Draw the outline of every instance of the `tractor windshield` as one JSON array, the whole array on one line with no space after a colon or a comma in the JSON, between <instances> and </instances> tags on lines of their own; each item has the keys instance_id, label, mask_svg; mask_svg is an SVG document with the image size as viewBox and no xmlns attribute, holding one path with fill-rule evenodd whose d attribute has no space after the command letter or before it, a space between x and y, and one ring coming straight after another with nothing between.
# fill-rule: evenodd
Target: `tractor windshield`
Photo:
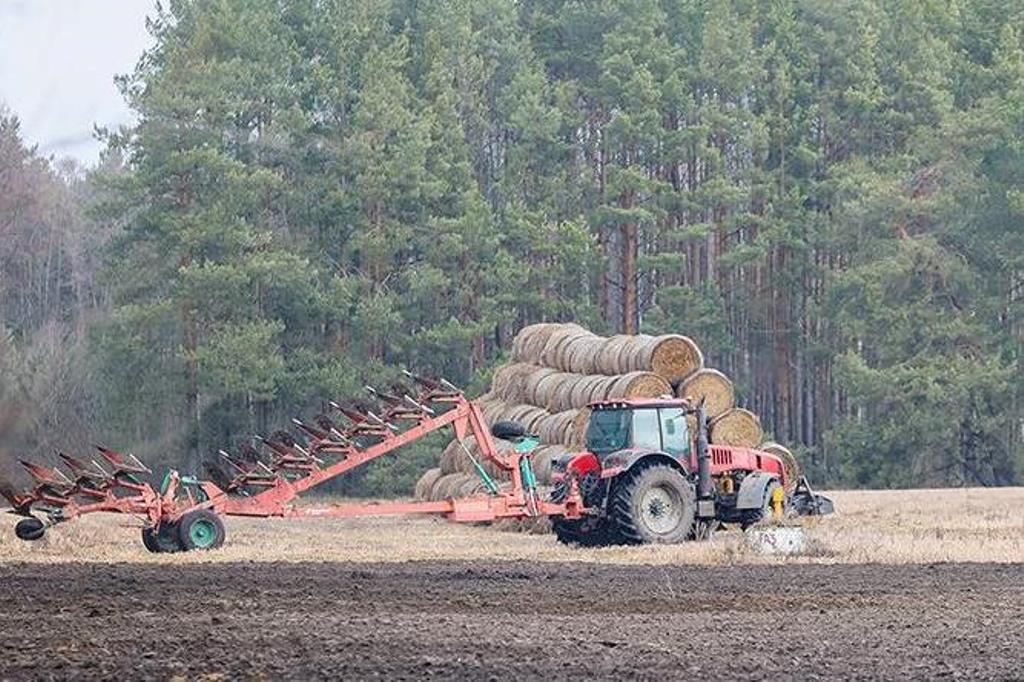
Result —
<instances>
[{"instance_id":1,"label":"tractor windshield","mask_svg":"<svg viewBox=\"0 0 1024 682\"><path fill-rule=\"evenodd\" d=\"M674 456L682 456L689 453L689 435L682 408L669 407L651 408L594 410L590 416L586 440L587 449L597 455L604 455L628 448L660 450Z\"/></svg>"},{"instance_id":2,"label":"tractor windshield","mask_svg":"<svg viewBox=\"0 0 1024 682\"><path fill-rule=\"evenodd\" d=\"M629 444L630 428L632 411L623 409L610 409L608 410L596 410L590 415L586 438L587 449L592 453L600 455L613 453L626 448Z\"/></svg>"}]
</instances>

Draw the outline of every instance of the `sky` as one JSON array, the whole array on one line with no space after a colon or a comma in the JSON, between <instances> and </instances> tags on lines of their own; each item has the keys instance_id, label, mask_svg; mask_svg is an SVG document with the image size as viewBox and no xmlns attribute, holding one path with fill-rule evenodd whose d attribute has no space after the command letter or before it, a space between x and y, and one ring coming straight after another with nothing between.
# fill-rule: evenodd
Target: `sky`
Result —
<instances>
[{"instance_id":1,"label":"sky","mask_svg":"<svg viewBox=\"0 0 1024 682\"><path fill-rule=\"evenodd\" d=\"M112 127L132 122L132 115L114 85L114 75L131 72L141 53L151 44L145 28L145 16L154 13L155 0L0 0L0 101L19 117L23 137L28 144L36 144L42 156L71 157L85 164L95 163L102 145L93 137L93 125Z\"/></svg>"}]
</instances>

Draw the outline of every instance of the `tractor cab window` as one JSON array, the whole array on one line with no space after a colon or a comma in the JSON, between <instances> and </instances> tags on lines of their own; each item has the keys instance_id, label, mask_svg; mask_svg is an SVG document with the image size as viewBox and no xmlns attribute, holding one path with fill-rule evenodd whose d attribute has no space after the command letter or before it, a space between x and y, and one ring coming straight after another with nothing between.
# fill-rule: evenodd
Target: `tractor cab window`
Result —
<instances>
[{"instance_id":1,"label":"tractor cab window","mask_svg":"<svg viewBox=\"0 0 1024 682\"><path fill-rule=\"evenodd\" d=\"M662 446L659 422L657 409L650 408L646 409L636 409L633 413L633 434L632 443L634 447L661 450Z\"/></svg>"},{"instance_id":2,"label":"tractor cab window","mask_svg":"<svg viewBox=\"0 0 1024 682\"><path fill-rule=\"evenodd\" d=\"M687 422L682 408L661 408L660 412L663 448L666 453L674 456L687 455L689 451L689 438Z\"/></svg>"},{"instance_id":3,"label":"tractor cab window","mask_svg":"<svg viewBox=\"0 0 1024 682\"><path fill-rule=\"evenodd\" d=\"M628 447L631 416L631 412L627 410L613 409L609 410L594 410L590 416L586 439L587 449L594 454L601 455L613 453Z\"/></svg>"}]
</instances>

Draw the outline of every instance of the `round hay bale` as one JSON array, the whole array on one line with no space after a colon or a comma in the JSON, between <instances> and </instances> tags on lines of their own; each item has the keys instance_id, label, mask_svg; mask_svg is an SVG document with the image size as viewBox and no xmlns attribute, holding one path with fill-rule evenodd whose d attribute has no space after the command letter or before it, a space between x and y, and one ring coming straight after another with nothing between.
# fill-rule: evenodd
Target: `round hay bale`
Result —
<instances>
[{"instance_id":1,"label":"round hay bale","mask_svg":"<svg viewBox=\"0 0 1024 682\"><path fill-rule=\"evenodd\" d=\"M735 396L732 383L723 373L717 370L705 368L697 371L680 383L676 393L678 397L690 399L695 405L703 397L705 401L706 414L711 418L719 416L735 406Z\"/></svg>"},{"instance_id":2,"label":"round hay bale","mask_svg":"<svg viewBox=\"0 0 1024 682\"><path fill-rule=\"evenodd\" d=\"M536 406L542 406L541 398L538 394L538 388L541 382L548 377L553 375L558 374L558 370L550 368L537 368L524 378L523 391L523 402L529 403Z\"/></svg>"},{"instance_id":3,"label":"round hay bale","mask_svg":"<svg viewBox=\"0 0 1024 682\"><path fill-rule=\"evenodd\" d=\"M551 335L558 331L559 326L554 324L546 324L532 335L524 345L523 352L528 361L534 364L540 364L540 358L544 348Z\"/></svg>"},{"instance_id":4,"label":"round hay bale","mask_svg":"<svg viewBox=\"0 0 1024 682\"><path fill-rule=\"evenodd\" d=\"M558 424L558 415L549 414L540 420L537 426L537 434L540 438L542 443L552 443L556 428Z\"/></svg>"},{"instance_id":5,"label":"round hay bale","mask_svg":"<svg viewBox=\"0 0 1024 682\"><path fill-rule=\"evenodd\" d=\"M540 357L540 364L548 367L561 368L559 361L567 343L577 336L590 333L582 327L574 323L569 323L564 325L550 335Z\"/></svg>"},{"instance_id":6,"label":"round hay bale","mask_svg":"<svg viewBox=\"0 0 1024 682\"><path fill-rule=\"evenodd\" d=\"M568 347L569 359L569 372L586 375L598 373L596 366L597 356L604 341L603 337L591 335L577 340Z\"/></svg>"},{"instance_id":7,"label":"round hay bale","mask_svg":"<svg viewBox=\"0 0 1024 682\"><path fill-rule=\"evenodd\" d=\"M418 480L415 486L414 493L414 497L418 500L429 500L431 492L436 482L441 476L441 469L436 467L427 470Z\"/></svg>"},{"instance_id":8,"label":"round hay bale","mask_svg":"<svg viewBox=\"0 0 1024 682\"><path fill-rule=\"evenodd\" d=\"M627 373L630 371L649 370L649 367L644 367L643 362L644 356L647 352L646 345L653 337L645 334L642 334L631 337L629 342L621 349L619 356L621 373Z\"/></svg>"},{"instance_id":9,"label":"round hay bale","mask_svg":"<svg viewBox=\"0 0 1024 682\"><path fill-rule=\"evenodd\" d=\"M577 411L572 421L568 437L565 444L571 448L580 448L584 446L586 442L586 432L589 424L589 420L591 412L590 408L585 407Z\"/></svg>"},{"instance_id":10,"label":"round hay bale","mask_svg":"<svg viewBox=\"0 0 1024 682\"><path fill-rule=\"evenodd\" d=\"M552 412L560 412L572 409L574 406L572 396L578 385L586 378L579 375L565 374L561 382L553 393L551 402L547 408Z\"/></svg>"},{"instance_id":11,"label":"round hay bale","mask_svg":"<svg viewBox=\"0 0 1024 682\"><path fill-rule=\"evenodd\" d=\"M595 378L591 376L582 376L574 384L569 397L570 409L580 408L586 406L589 401L591 387Z\"/></svg>"},{"instance_id":12,"label":"round hay bale","mask_svg":"<svg viewBox=\"0 0 1024 682\"><path fill-rule=\"evenodd\" d=\"M551 367L554 367L562 371L571 371L571 360L573 347L580 343L584 343L596 338L594 334L584 329L580 328L570 332L560 339L556 347L552 349L548 356L551 362L546 364Z\"/></svg>"},{"instance_id":13,"label":"round hay bale","mask_svg":"<svg viewBox=\"0 0 1024 682\"><path fill-rule=\"evenodd\" d=\"M545 409L531 406L531 410L523 414L520 422L528 433L533 434L537 434L541 421L551 414Z\"/></svg>"},{"instance_id":14,"label":"round hay bale","mask_svg":"<svg viewBox=\"0 0 1024 682\"><path fill-rule=\"evenodd\" d=\"M431 493L431 499L434 501L440 501L448 498L452 496L455 485L462 480L463 473L453 473L444 475L437 479Z\"/></svg>"},{"instance_id":15,"label":"round hay bale","mask_svg":"<svg viewBox=\"0 0 1024 682\"><path fill-rule=\"evenodd\" d=\"M710 431L711 441L715 444L754 448L763 441L763 430L757 416L750 411L740 408L733 408L710 422Z\"/></svg>"},{"instance_id":16,"label":"round hay bale","mask_svg":"<svg viewBox=\"0 0 1024 682\"><path fill-rule=\"evenodd\" d=\"M508 384L511 377L511 372L512 368L523 363L510 363L496 368L492 376L490 393L504 399Z\"/></svg>"},{"instance_id":17,"label":"round hay bale","mask_svg":"<svg viewBox=\"0 0 1024 682\"><path fill-rule=\"evenodd\" d=\"M482 408L485 421L490 425L502 420L503 413L509 408L506 403L500 401L496 401Z\"/></svg>"},{"instance_id":18,"label":"round hay bale","mask_svg":"<svg viewBox=\"0 0 1024 682\"><path fill-rule=\"evenodd\" d=\"M544 442L548 445L555 445L563 443L566 424L571 421L573 415L572 411L557 412L548 424L548 428Z\"/></svg>"},{"instance_id":19,"label":"round hay bale","mask_svg":"<svg viewBox=\"0 0 1024 682\"><path fill-rule=\"evenodd\" d=\"M685 416L689 437L692 446L696 443L698 428L698 424L697 415L690 413Z\"/></svg>"},{"instance_id":20,"label":"round hay bale","mask_svg":"<svg viewBox=\"0 0 1024 682\"><path fill-rule=\"evenodd\" d=\"M452 440L444 449L439 460L439 470L442 475L448 475L459 471L459 466L458 457L461 449L457 440Z\"/></svg>"},{"instance_id":21,"label":"round hay bale","mask_svg":"<svg viewBox=\"0 0 1024 682\"><path fill-rule=\"evenodd\" d=\"M662 377L654 373L638 371L619 376L614 381L606 397L610 399L647 398L655 398L667 395L672 395L671 385Z\"/></svg>"},{"instance_id":22,"label":"round hay bale","mask_svg":"<svg viewBox=\"0 0 1024 682\"><path fill-rule=\"evenodd\" d=\"M499 421L518 421L518 415L522 413L522 408L530 405L523 404L506 404L499 415Z\"/></svg>"},{"instance_id":23,"label":"round hay bale","mask_svg":"<svg viewBox=\"0 0 1024 682\"><path fill-rule=\"evenodd\" d=\"M551 451L553 446L547 445L543 445L534 449L531 456L531 462L534 473L539 483L544 484L550 480L551 467L548 453Z\"/></svg>"},{"instance_id":24,"label":"round hay bale","mask_svg":"<svg viewBox=\"0 0 1024 682\"><path fill-rule=\"evenodd\" d=\"M614 384L617 377L606 377L602 375L596 375L591 377L590 386L590 391L586 402L579 407L586 408L592 402L602 400L608 396L608 392Z\"/></svg>"},{"instance_id":25,"label":"round hay bale","mask_svg":"<svg viewBox=\"0 0 1024 682\"><path fill-rule=\"evenodd\" d=\"M535 449L532 462L539 485L550 485L554 462L566 455L569 451L564 445L551 445Z\"/></svg>"},{"instance_id":26,"label":"round hay bale","mask_svg":"<svg viewBox=\"0 0 1024 682\"><path fill-rule=\"evenodd\" d=\"M785 487L787 493L791 493L795 489L802 472L799 462L790 450L784 446L778 443L769 441L759 445L757 449L779 457L782 463L786 473L787 483Z\"/></svg>"},{"instance_id":27,"label":"round hay bale","mask_svg":"<svg viewBox=\"0 0 1024 682\"><path fill-rule=\"evenodd\" d=\"M538 364L540 354L546 344L548 339L557 329L557 325L550 323L542 323L530 336L523 345L523 352L525 360L533 364Z\"/></svg>"},{"instance_id":28,"label":"round hay bale","mask_svg":"<svg viewBox=\"0 0 1024 682\"><path fill-rule=\"evenodd\" d=\"M458 496L464 497L476 494L483 491L483 484L478 475L466 474L463 482L458 488Z\"/></svg>"},{"instance_id":29,"label":"round hay bale","mask_svg":"<svg viewBox=\"0 0 1024 682\"><path fill-rule=\"evenodd\" d=\"M503 470L495 463L483 455L478 446L475 439L469 438L467 444L467 448L472 457L463 453L459 461L459 472L478 476L473 463L474 458L480 463L486 473L497 480L508 480L508 472ZM509 449L513 446L509 441L498 439L493 439L494 446L499 453Z\"/></svg>"},{"instance_id":30,"label":"round hay bale","mask_svg":"<svg viewBox=\"0 0 1024 682\"><path fill-rule=\"evenodd\" d=\"M588 397L587 404L603 401L609 397L609 394L620 377L611 376L611 377L600 376L591 382L591 389Z\"/></svg>"},{"instance_id":31,"label":"round hay bale","mask_svg":"<svg viewBox=\"0 0 1024 682\"><path fill-rule=\"evenodd\" d=\"M555 397L558 390L568 377L573 376L558 372L554 372L544 376L537 383L533 395L534 400L528 401L536 406L544 408L552 412L558 411L552 407L555 402Z\"/></svg>"},{"instance_id":32,"label":"round hay bale","mask_svg":"<svg viewBox=\"0 0 1024 682\"><path fill-rule=\"evenodd\" d=\"M502 402L501 400L495 397L490 393L489 393L474 400L473 401L484 414L486 418L487 410L493 408L494 405Z\"/></svg>"},{"instance_id":33,"label":"round hay bale","mask_svg":"<svg viewBox=\"0 0 1024 682\"><path fill-rule=\"evenodd\" d=\"M615 375L627 372L628 368L621 368L619 360L620 354L625 347L631 344L634 337L629 335L615 335L604 340L596 357L596 369L600 374L609 375Z\"/></svg>"},{"instance_id":34,"label":"round hay bale","mask_svg":"<svg viewBox=\"0 0 1024 682\"><path fill-rule=\"evenodd\" d=\"M572 441L574 432L574 424L577 415L574 413L566 412L561 424L560 437L558 444L567 445Z\"/></svg>"},{"instance_id":35,"label":"round hay bale","mask_svg":"<svg viewBox=\"0 0 1024 682\"><path fill-rule=\"evenodd\" d=\"M475 472L472 462L472 456L482 461L486 468L489 463L481 458L476 447L475 439L470 437L463 442L463 446L457 449L455 459L459 471L465 473L470 473Z\"/></svg>"},{"instance_id":36,"label":"round hay bale","mask_svg":"<svg viewBox=\"0 0 1024 682\"><path fill-rule=\"evenodd\" d=\"M443 500L453 496L455 488L463 480L461 471L444 475L439 478L435 485L433 493L435 500Z\"/></svg>"},{"instance_id":37,"label":"round hay bale","mask_svg":"<svg viewBox=\"0 0 1024 682\"><path fill-rule=\"evenodd\" d=\"M526 360L525 353L525 349L531 338L545 326L545 322L536 324L529 325L521 329L514 338L512 343L511 358L515 361L521 362Z\"/></svg>"},{"instance_id":38,"label":"round hay bale","mask_svg":"<svg viewBox=\"0 0 1024 682\"><path fill-rule=\"evenodd\" d=\"M530 416L533 411L537 409L534 405L526 404L514 406L507 412L507 420L515 422L525 426L524 422Z\"/></svg>"},{"instance_id":39,"label":"round hay bale","mask_svg":"<svg viewBox=\"0 0 1024 682\"><path fill-rule=\"evenodd\" d=\"M539 367L526 363L512 363L503 366L496 370L492 380L492 394L496 397L507 402L516 403L523 402L524 396L524 383L526 378Z\"/></svg>"},{"instance_id":40,"label":"round hay bale","mask_svg":"<svg viewBox=\"0 0 1024 682\"><path fill-rule=\"evenodd\" d=\"M673 385L703 367L703 355L695 342L691 339L681 335L670 334L650 338L642 342L643 350L634 352L633 357L637 362L634 368L654 372Z\"/></svg>"}]
</instances>

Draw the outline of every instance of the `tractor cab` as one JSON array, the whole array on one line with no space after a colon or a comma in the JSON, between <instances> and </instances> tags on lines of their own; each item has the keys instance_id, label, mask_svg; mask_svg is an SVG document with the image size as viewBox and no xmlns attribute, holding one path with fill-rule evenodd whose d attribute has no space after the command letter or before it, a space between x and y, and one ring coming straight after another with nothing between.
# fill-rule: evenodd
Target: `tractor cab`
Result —
<instances>
[{"instance_id":1,"label":"tractor cab","mask_svg":"<svg viewBox=\"0 0 1024 682\"><path fill-rule=\"evenodd\" d=\"M682 463L690 460L692 438L686 417L693 411L685 401L676 399L633 399L593 404L586 435L586 449L603 461L609 456L626 451L653 451L666 454Z\"/></svg>"}]
</instances>

